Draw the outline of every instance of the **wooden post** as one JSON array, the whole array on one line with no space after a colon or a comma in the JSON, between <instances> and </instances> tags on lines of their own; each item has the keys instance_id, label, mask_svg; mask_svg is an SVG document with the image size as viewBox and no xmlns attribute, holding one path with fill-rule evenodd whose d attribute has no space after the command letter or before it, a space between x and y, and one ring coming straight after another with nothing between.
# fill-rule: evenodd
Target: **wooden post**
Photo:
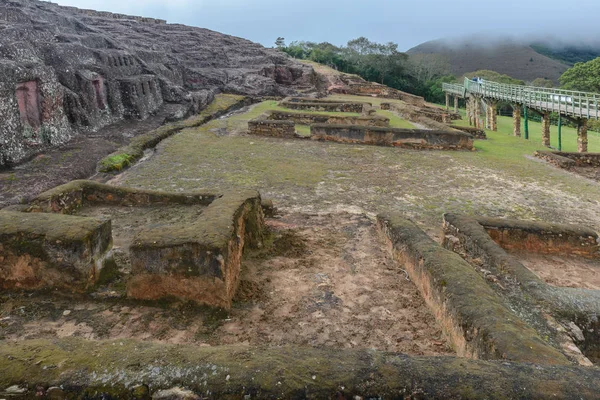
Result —
<instances>
[{"instance_id":1,"label":"wooden post","mask_svg":"<svg viewBox=\"0 0 600 400\"><path fill-rule=\"evenodd\" d=\"M454 112L457 113L458 113L458 102L459 104L458 96L454 96Z\"/></svg>"},{"instance_id":2,"label":"wooden post","mask_svg":"<svg viewBox=\"0 0 600 400\"><path fill-rule=\"evenodd\" d=\"M519 105L513 104L513 135L517 137L521 137L521 109Z\"/></svg>"},{"instance_id":3,"label":"wooden post","mask_svg":"<svg viewBox=\"0 0 600 400\"><path fill-rule=\"evenodd\" d=\"M446 110L449 110L449 104L450 100L449 99L450 97L448 93L446 93L445 96L445 105Z\"/></svg>"},{"instance_id":4,"label":"wooden post","mask_svg":"<svg viewBox=\"0 0 600 400\"><path fill-rule=\"evenodd\" d=\"M549 114L548 112L544 112L542 116L542 145L546 147L550 147L550 123Z\"/></svg>"},{"instance_id":5,"label":"wooden post","mask_svg":"<svg viewBox=\"0 0 600 400\"><path fill-rule=\"evenodd\" d=\"M497 103L493 100L490 104L490 109L491 125L490 129L496 132L497 130Z\"/></svg>"},{"instance_id":6,"label":"wooden post","mask_svg":"<svg viewBox=\"0 0 600 400\"><path fill-rule=\"evenodd\" d=\"M587 124L587 118L579 118L578 121L577 134L578 152L587 152L588 150Z\"/></svg>"}]
</instances>

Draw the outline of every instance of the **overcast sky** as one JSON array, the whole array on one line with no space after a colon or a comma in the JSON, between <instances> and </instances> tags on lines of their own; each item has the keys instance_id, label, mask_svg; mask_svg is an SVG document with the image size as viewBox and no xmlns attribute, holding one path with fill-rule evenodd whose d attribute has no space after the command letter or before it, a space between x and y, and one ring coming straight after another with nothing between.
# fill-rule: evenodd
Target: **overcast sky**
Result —
<instances>
[{"instance_id":1,"label":"overcast sky","mask_svg":"<svg viewBox=\"0 0 600 400\"><path fill-rule=\"evenodd\" d=\"M500 1L462 0L225 0L53 0L63 5L166 19L169 23L180 23L206 28L252 40L270 47L278 36L284 37L288 43L294 40L327 41L337 45L345 44L348 40L362 36L378 42L392 41L399 44L399 50L406 50L425 41L442 38L464 36L472 34L498 34L519 37L533 35L563 34L575 38L598 39L600 31L596 20L600 12L600 0L516 0Z\"/></svg>"}]
</instances>

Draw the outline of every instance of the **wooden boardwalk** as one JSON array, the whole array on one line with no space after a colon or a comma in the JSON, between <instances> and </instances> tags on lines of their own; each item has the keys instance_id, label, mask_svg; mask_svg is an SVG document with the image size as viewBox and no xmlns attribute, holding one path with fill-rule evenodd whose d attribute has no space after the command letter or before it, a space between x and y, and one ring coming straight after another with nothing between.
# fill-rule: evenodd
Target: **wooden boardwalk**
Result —
<instances>
[{"instance_id":1,"label":"wooden boardwalk","mask_svg":"<svg viewBox=\"0 0 600 400\"><path fill-rule=\"evenodd\" d=\"M527 86L504 84L483 80L475 81L465 78L464 85L443 83L443 91L450 95L465 98L471 96L479 97L485 100L507 101L513 104L524 106L542 113L549 112L555 112L568 117L590 119L600 119L600 94L585 92L564 90L552 88L543 88Z\"/></svg>"}]
</instances>

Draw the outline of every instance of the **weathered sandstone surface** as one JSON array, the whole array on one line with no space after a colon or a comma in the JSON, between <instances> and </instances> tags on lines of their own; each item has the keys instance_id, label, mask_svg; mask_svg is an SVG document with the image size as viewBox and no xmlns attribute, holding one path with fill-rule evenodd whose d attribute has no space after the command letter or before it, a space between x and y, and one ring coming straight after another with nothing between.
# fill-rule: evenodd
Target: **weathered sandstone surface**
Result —
<instances>
[{"instance_id":1,"label":"weathered sandstone surface","mask_svg":"<svg viewBox=\"0 0 600 400\"><path fill-rule=\"evenodd\" d=\"M162 20L85 10L32 0L0 0L0 149L0 167L16 164L45 149L65 143L76 135L91 131L124 119L145 119L168 103L181 104L176 116L184 117L204 108L218 91L256 96L285 96L314 91L315 74L312 67L296 62L279 52L249 41L204 29L166 23Z\"/></svg>"}]
</instances>

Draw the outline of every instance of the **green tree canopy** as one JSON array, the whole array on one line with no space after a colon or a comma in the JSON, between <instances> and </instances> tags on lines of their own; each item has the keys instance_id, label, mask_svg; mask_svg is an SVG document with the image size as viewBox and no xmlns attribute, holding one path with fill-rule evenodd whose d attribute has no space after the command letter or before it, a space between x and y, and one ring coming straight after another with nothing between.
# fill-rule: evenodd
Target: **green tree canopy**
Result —
<instances>
[{"instance_id":1,"label":"green tree canopy","mask_svg":"<svg viewBox=\"0 0 600 400\"><path fill-rule=\"evenodd\" d=\"M285 38L281 37L278 37L275 42L275 46L280 49L285 48Z\"/></svg>"},{"instance_id":2,"label":"green tree canopy","mask_svg":"<svg viewBox=\"0 0 600 400\"><path fill-rule=\"evenodd\" d=\"M575 90L595 92L600 92L600 57L584 63L577 63L571 68L564 72L562 76L559 79L562 88L570 90Z\"/></svg>"},{"instance_id":3,"label":"green tree canopy","mask_svg":"<svg viewBox=\"0 0 600 400\"><path fill-rule=\"evenodd\" d=\"M553 88L555 85L553 81L549 79L545 78L537 78L531 82L531 86L546 88Z\"/></svg>"}]
</instances>

